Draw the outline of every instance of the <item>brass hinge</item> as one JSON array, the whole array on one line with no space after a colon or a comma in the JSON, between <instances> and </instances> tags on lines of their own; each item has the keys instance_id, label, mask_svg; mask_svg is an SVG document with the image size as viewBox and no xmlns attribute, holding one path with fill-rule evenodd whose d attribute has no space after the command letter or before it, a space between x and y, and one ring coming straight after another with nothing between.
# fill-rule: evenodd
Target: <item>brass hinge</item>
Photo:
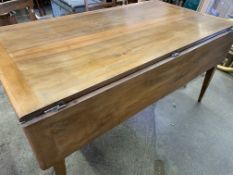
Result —
<instances>
[{"instance_id":1,"label":"brass hinge","mask_svg":"<svg viewBox=\"0 0 233 175\"><path fill-rule=\"evenodd\" d=\"M44 111L44 115L45 114L52 112L57 112L66 107L66 104L63 102L61 102L56 105Z\"/></svg>"}]
</instances>

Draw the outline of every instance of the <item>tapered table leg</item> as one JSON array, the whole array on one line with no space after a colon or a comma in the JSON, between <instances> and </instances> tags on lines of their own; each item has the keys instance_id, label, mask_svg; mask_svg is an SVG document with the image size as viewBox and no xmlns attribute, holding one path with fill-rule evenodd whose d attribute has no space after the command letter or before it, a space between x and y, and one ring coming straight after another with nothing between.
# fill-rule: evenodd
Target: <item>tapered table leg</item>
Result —
<instances>
[{"instance_id":1,"label":"tapered table leg","mask_svg":"<svg viewBox=\"0 0 233 175\"><path fill-rule=\"evenodd\" d=\"M40 16L42 16L46 15L45 8L44 10L43 2L40 0L35 0L36 4L40 14Z\"/></svg>"},{"instance_id":2,"label":"tapered table leg","mask_svg":"<svg viewBox=\"0 0 233 175\"><path fill-rule=\"evenodd\" d=\"M215 67L213 68L212 68L206 72L204 80L200 94L198 100L198 102L202 102L201 101L207 89L212 78L215 71Z\"/></svg>"},{"instance_id":3,"label":"tapered table leg","mask_svg":"<svg viewBox=\"0 0 233 175\"><path fill-rule=\"evenodd\" d=\"M66 175L66 171L65 160L63 160L59 162L53 166L54 168L55 174L58 175Z\"/></svg>"}]
</instances>

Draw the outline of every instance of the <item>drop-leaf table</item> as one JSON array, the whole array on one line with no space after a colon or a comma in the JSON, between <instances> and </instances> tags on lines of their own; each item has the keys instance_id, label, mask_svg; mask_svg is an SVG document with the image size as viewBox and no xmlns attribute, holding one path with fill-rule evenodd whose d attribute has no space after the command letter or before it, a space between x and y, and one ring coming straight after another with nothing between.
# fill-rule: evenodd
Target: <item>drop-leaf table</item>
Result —
<instances>
[{"instance_id":1,"label":"drop-leaf table","mask_svg":"<svg viewBox=\"0 0 233 175\"><path fill-rule=\"evenodd\" d=\"M0 77L2 84L17 115L23 129L41 168L46 169L53 166L57 175L66 175L65 157L84 146L98 136L111 129L139 111L192 80L197 76L207 71L199 99L200 102L208 86L216 65L222 61L233 41L233 23L225 19L210 16L164 3L160 1L151 1L126 6L83 13L46 20L8 26L0 27Z\"/></svg>"}]
</instances>

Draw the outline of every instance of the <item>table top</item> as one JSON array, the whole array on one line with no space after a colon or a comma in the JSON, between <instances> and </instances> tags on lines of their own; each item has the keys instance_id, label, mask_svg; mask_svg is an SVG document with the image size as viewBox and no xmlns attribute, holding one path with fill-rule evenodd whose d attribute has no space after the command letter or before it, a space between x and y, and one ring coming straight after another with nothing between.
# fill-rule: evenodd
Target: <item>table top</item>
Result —
<instances>
[{"instance_id":1,"label":"table top","mask_svg":"<svg viewBox=\"0 0 233 175\"><path fill-rule=\"evenodd\" d=\"M142 3L73 15L41 21L32 22L10 26L0 27L0 77L3 85L20 121L38 111L42 111L47 108L61 101L79 97L131 73L151 64L162 60L163 56L176 50L184 47L232 26L232 22L181 8L158 1L151 1Z\"/></svg>"}]
</instances>

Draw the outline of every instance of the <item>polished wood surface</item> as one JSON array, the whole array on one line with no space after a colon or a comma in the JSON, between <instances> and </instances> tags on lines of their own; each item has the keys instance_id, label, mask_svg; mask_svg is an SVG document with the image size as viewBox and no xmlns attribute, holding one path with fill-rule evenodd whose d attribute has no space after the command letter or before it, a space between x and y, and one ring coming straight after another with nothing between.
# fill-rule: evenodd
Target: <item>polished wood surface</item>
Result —
<instances>
[{"instance_id":1,"label":"polished wood surface","mask_svg":"<svg viewBox=\"0 0 233 175\"><path fill-rule=\"evenodd\" d=\"M153 64L145 68L110 84L74 100L59 112L52 112L41 116L43 119L39 121L36 119L24 124L24 130L31 143L33 149L42 169L48 168L58 161L63 159L76 150L78 150L98 136L111 129L139 111L185 84L200 74L214 67L223 60L225 54L231 45L233 37L233 33L227 33L185 50L176 57L172 56L162 61Z\"/></svg>"},{"instance_id":2,"label":"polished wood surface","mask_svg":"<svg viewBox=\"0 0 233 175\"><path fill-rule=\"evenodd\" d=\"M138 4L57 18L49 20L5 27L0 28L0 79L16 112L41 168L46 169L53 165L56 175L66 175L65 157L84 146L95 138L111 129L152 103L184 85L203 72L208 71L201 95L202 97L212 76L211 70L224 59L225 54L232 44L233 37L232 22L181 8L158 1L151 1Z\"/></svg>"},{"instance_id":3,"label":"polished wood surface","mask_svg":"<svg viewBox=\"0 0 233 175\"><path fill-rule=\"evenodd\" d=\"M28 121L33 117L40 117L43 112L58 102L66 102L78 98L134 72L164 59L166 55L216 33L232 26L232 22L223 19L219 19L177 7L158 1L151 1L125 7L119 7L93 12L91 12L42 21L5 27L0 28L0 68L1 80L18 116L21 121Z\"/></svg>"}]
</instances>

